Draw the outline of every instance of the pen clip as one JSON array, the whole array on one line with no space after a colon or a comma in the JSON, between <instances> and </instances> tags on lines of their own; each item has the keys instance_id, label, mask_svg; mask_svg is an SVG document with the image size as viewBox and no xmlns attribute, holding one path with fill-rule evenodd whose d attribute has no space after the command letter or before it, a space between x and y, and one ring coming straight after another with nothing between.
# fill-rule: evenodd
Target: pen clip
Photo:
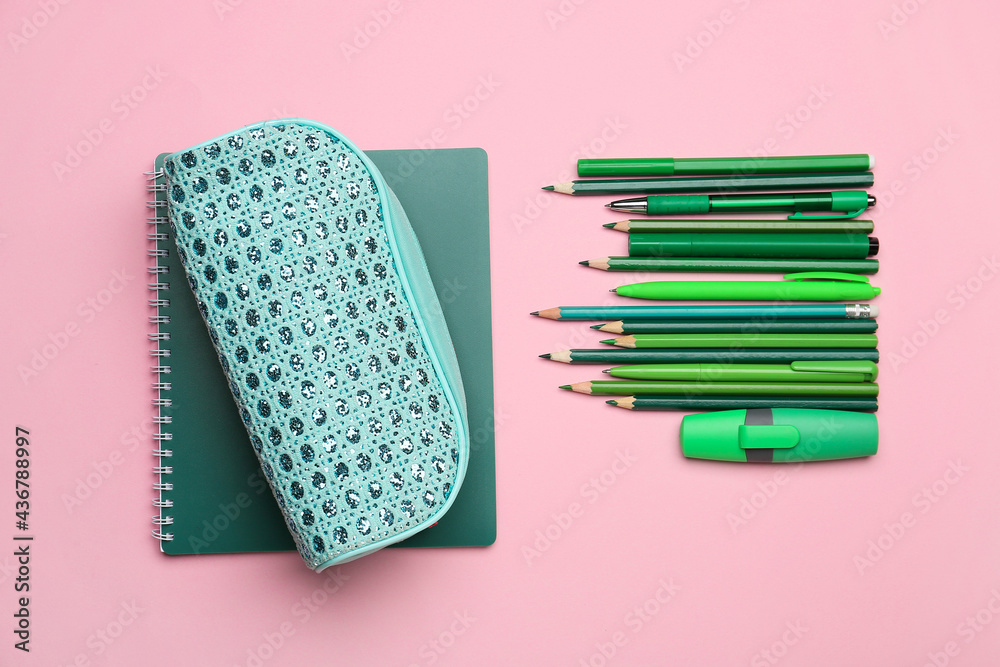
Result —
<instances>
[{"instance_id":1,"label":"pen clip","mask_svg":"<svg viewBox=\"0 0 1000 667\"><path fill-rule=\"evenodd\" d=\"M873 361L847 360L845 361L793 361L790 366L793 371L810 372L827 372L832 374L843 373L861 374L865 376L866 381L874 382L878 375L878 367Z\"/></svg>"},{"instance_id":2,"label":"pen clip","mask_svg":"<svg viewBox=\"0 0 1000 667\"><path fill-rule=\"evenodd\" d=\"M846 212L842 214L821 214L817 215L813 214L809 215L799 212L792 213L788 217L789 220L827 220L848 219L855 218L864 212L868 208L867 205L852 212Z\"/></svg>"},{"instance_id":3,"label":"pen clip","mask_svg":"<svg viewBox=\"0 0 1000 667\"><path fill-rule=\"evenodd\" d=\"M860 275L840 272L796 272L798 273L785 274L782 279L795 281L818 280L825 280L851 282L869 283L869 277Z\"/></svg>"},{"instance_id":4,"label":"pen clip","mask_svg":"<svg viewBox=\"0 0 1000 667\"><path fill-rule=\"evenodd\" d=\"M738 442L741 449L788 449L794 447L799 443L800 437L798 429L791 425L744 425L738 426Z\"/></svg>"}]
</instances>

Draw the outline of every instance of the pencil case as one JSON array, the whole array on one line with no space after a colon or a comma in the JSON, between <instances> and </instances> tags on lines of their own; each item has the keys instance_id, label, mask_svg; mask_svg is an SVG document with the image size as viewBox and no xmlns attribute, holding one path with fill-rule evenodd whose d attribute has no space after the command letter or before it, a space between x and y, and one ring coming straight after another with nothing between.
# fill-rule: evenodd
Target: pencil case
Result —
<instances>
[{"instance_id":1,"label":"pencil case","mask_svg":"<svg viewBox=\"0 0 1000 667\"><path fill-rule=\"evenodd\" d=\"M169 221L185 271L265 475L302 557L314 571L361 557L431 526L450 508L465 475L469 451L466 405L458 364L430 276L404 210L371 160L338 131L314 121L291 119L253 125L168 156L164 161Z\"/></svg>"}]
</instances>

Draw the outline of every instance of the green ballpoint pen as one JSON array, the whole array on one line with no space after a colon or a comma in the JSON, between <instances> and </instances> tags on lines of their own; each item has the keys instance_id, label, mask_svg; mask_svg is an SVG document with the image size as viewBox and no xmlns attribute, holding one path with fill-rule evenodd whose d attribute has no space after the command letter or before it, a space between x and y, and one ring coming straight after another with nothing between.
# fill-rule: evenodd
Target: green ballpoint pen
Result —
<instances>
[{"instance_id":1,"label":"green ballpoint pen","mask_svg":"<svg viewBox=\"0 0 1000 667\"><path fill-rule=\"evenodd\" d=\"M605 205L613 210L646 215L665 215L745 212L792 211L788 219L817 219L821 220L854 218L876 203L876 198L861 189L829 192L809 192L758 194L709 195L656 195L615 201ZM824 215L804 215L803 211L823 211L832 213Z\"/></svg>"},{"instance_id":2,"label":"green ballpoint pen","mask_svg":"<svg viewBox=\"0 0 1000 667\"><path fill-rule=\"evenodd\" d=\"M621 296L644 299L677 300L716 300L811 301L870 300L880 293L880 288L870 285L867 277L853 274L830 272L806 272L786 274L783 281L652 281L621 286L611 291Z\"/></svg>"}]
</instances>

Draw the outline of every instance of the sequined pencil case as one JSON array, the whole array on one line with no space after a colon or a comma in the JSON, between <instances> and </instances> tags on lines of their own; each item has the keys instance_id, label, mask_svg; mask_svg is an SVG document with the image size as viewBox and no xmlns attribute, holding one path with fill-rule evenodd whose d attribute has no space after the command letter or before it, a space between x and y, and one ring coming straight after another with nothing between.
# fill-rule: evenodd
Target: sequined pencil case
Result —
<instances>
[{"instance_id":1,"label":"sequined pencil case","mask_svg":"<svg viewBox=\"0 0 1000 667\"><path fill-rule=\"evenodd\" d=\"M317 570L366 555L434 524L450 508L465 475L469 449L465 399L455 354L427 267L403 209L376 168L345 136L318 122L296 119L260 123L167 156L164 162L168 217L182 263L256 453L299 551L310 568Z\"/></svg>"}]
</instances>

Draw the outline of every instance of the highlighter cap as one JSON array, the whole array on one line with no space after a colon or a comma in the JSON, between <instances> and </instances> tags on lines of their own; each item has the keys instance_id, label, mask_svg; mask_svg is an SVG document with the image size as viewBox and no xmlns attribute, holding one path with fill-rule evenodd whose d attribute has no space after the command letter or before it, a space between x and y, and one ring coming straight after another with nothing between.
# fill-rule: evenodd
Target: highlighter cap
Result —
<instances>
[{"instance_id":1,"label":"highlighter cap","mask_svg":"<svg viewBox=\"0 0 1000 667\"><path fill-rule=\"evenodd\" d=\"M837 410L782 408L760 408L702 413L685 416L682 421L680 438L683 455L690 458L746 462L795 462L828 460L871 456L877 452L878 438L877 418L874 414Z\"/></svg>"}]
</instances>

